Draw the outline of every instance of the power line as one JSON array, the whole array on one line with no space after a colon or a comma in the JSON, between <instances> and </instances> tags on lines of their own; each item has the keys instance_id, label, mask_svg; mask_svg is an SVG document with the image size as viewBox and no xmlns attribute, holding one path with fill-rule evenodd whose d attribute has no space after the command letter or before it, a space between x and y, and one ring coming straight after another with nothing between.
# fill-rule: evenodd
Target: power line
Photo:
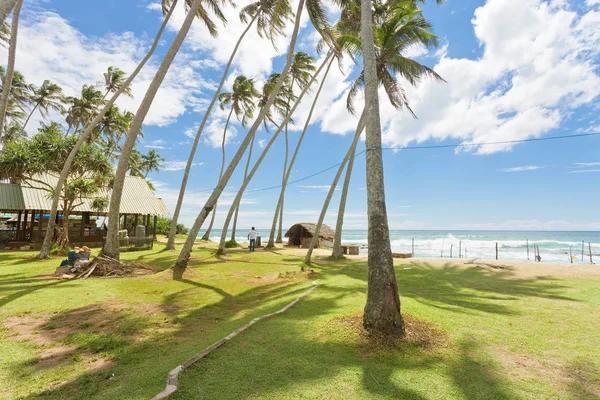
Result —
<instances>
[{"instance_id":1,"label":"power line","mask_svg":"<svg viewBox=\"0 0 600 400\"><path fill-rule=\"evenodd\" d=\"M600 132L593 132L591 133L586 133L567 135L525 139L517 140L489 142L452 144L438 145L415 146L399 147L390 147L372 148L366 149L356 154L355 158L369 151L378 149L385 150L416 150L431 149L454 148L475 147L479 146L492 145L510 144L545 141L550 140L568 139L595 136L600 135ZM287 183L287 185L292 185L312 178L327 172L336 167L340 166L342 162L337 163L310 175L295 180ZM253 192L266 191L281 188L282 184L273 186L248 190L245 192ZM190 194L211 192L215 189L206 189L201 191L187 192Z\"/></svg>"}]
</instances>

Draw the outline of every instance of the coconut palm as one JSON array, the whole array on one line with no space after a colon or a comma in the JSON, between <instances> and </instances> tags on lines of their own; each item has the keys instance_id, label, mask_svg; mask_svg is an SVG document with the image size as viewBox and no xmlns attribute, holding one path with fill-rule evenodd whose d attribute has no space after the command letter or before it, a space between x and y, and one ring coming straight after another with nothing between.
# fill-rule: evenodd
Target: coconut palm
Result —
<instances>
[{"instance_id":1,"label":"coconut palm","mask_svg":"<svg viewBox=\"0 0 600 400\"><path fill-rule=\"evenodd\" d=\"M19 23L19 18L23 0L15 0L13 16L11 26L11 34L9 42L9 46L8 63L5 76L2 83L3 87L0 96L0 135L4 130L5 116L9 101L9 96L11 91L11 87L13 76L16 56L17 38ZM9 11L4 18L8 15Z\"/></svg>"},{"instance_id":2,"label":"coconut palm","mask_svg":"<svg viewBox=\"0 0 600 400\"><path fill-rule=\"evenodd\" d=\"M152 56L172 15L178 0L171 1L166 0L163 4L163 11L167 1L169 8L165 11L165 17L146 56L143 58L134 71L123 85L110 99L94 119L79 137L66 160L58 180L55 193L52 197L52 203L49 222L43 244L40 252L37 258L44 259L48 258L53 236L58 206L60 199L59 194L69 173L69 170L77 153L100 122L105 114L112 106L123 92L131 85L131 83L143 68Z\"/></svg>"},{"instance_id":3,"label":"coconut palm","mask_svg":"<svg viewBox=\"0 0 600 400\"><path fill-rule=\"evenodd\" d=\"M108 231L105 245L103 249L103 254L119 260L119 241L118 237L119 221L119 211L126 173L129 167L129 157L135 145L137 138L154 99L190 29L193 21L196 17L200 18L211 34L216 36L216 25L205 7L209 7L213 15L223 22L227 22L219 7L224 3L221 0L186 0L187 14L185 19L174 40L162 61L136 113L125 138L115 175L108 216ZM166 0L168 9L171 5L172 1Z\"/></svg>"},{"instance_id":4,"label":"coconut palm","mask_svg":"<svg viewBox=\"0 0 600 400\"><path fill-rule=\"evenodd\" d=\"M222 176L225 165L225 147L227 131L232 113L236 113L236 117L241 123L243 128L247 128L248 123L252 117L256 106L254 102L259 95L254 86L254 80L246 78L243 74L234 79L233 92L224 92L219 95L220 106L222 110L225 110L226 106L230 106L230 110L224 128L221 148L222 152L222 162L219 176L219 180ZM213 226L216 214L217 204L215 204L209 226L203 236L201 240L209 240L211 231Z\"/></svg>"},{"instance_id":5,"label":"coconut palm","mask_svg":"<svg viewBox=\"0 0 600 400\"><path fill-rule=\"evenodd\" d=\"M110 66L104 74L104 84L106 91L104 98L110 93L115 93L124 87L124 89L122 93L128 96L132 96L130 86L124 86L125 80L125 72L117 68Z\"/></svg>"},{"instance_id":6,"label":"coconut palm","mask_svg":"<svg viewBox=\"0 0 600 400\"><path fill-rule=\"evenodd\" d=\"M34 90L31 99L34 105L27 119L23 125L23 130L26 127L31 117L38 108L43 118L48 118L51 111L64 112L65 110L63 103L63 97L62 88L56 84L52 83L48 80L45 80L40 88Z\"/></svg>"},{"instance_id":7,"label":"coconut palm","mask_svg":"<svg viewBox=\"0 0 600 400\"><path fill-rule=\"evenodd\" d=\"M79 128L80 127L87 128L91 121L93 121L100 111L100 107L104 104L104 95L92 85L84 85L81 91L81 97L68 97L66 101L70 106L67 114L66 121L68 124L67 134L73 127L76 134Z\"/></svg>"},{"instance_id":8,"label":"coconut palm","mask_svg":"<svg viewBox=\"0 0 600 400\"><path fill-rule=\"evenodd\" d=\"M213 192L203 207L190 230L190 233L173 267L176 278L182 275L187 266L196 235L221 194L252 139L263 121L267 110L271 108L276 96L283 84L284 80L288 75L293 58L294 51L300 26L301 18L305 4L305 0L300 0L295 15L294 26L290 41L285 65L281 75L278 80L268 103L261 110L250 130L243 141ZM321 4L317 1L310 1L307 3L308 13L314 26L320 26L316 29L322 29L326 21L324 17L325 13ZM290 114L286 117L289 121Z\"/></svg>"},{"instance_id":9,"label":"coconut palm","mask_svg":"<svg viewBox=\"0 0 600 400\"><path fill-rule=\"evenodd\" d=\"M264 83L258 102L258 106L261 110L265 109L265 116L263 124L268 133L269 129L269 123L279 129L279 125L275 122L273 115L273 111L281 117L285 118L289 110L289 102L290 98L295 99L295 95L292 92L289 79L285 79L270 108L265 108L273 92L281 73L272 73ZM237 222L239 211L239 204L236 208L232 227L231 242L235 243L237 227ZM248 175L248 171L251 159L254 141L254 136L251 141L244 176L244 181Z\"/></svg>"},{"instance_id":10,"label":"coconut palm","mask_svg":"<svg viewBox=\"0 0 600 400\"><path fill-rule=\"evenodd\" d=\"M262 37L266 37L273 41L276 36L283 34L283 30L287 21L291 18L292 11L288 0L260 0L243 8L240 13L240 18L244 23L248 22L246 28L239 37L237 42L224 69L221 80L198 128L183 175L177 202L171 223L167 245L167 249L171 250L175 249L175 238L177 227L178 219L181 209L189 175L193 162L199 141L208 119L216 102L227 77L233 60L242 41L254 23L256 22L258 34Z\"/></svg>"},{"instance_id":11,"label":"coconut palm","mask_svg":"<svg viewBox=\"0 0 600 400\"><path fill-rule=\"evenodd\" d=\"M0 136L0 144L4 147L9 143L19 141L17 140L22 140L27 138L27 133L22 129L21 124L13 122L9 126L5 125L4 135Z\"/></svg>"},{"instance_id":12,"label":"coconut palm","mask_svg":"<svg viewBox=\"0 0 600 400\"><path fill-rule=\"evenodd\" d=\"M159 171L163 166L163 162L166 160L161 156L158 153L155 149L151 149L147 154L142 155L142 169L144 173L143 178L147 179L148 174L152 172Z\"/></svg>"},{"instance_id":13,"label":"coconut palm","mask_svg":"<svg viewBox=\"0 0 600 400\"><path fill-rule=\"evenodd\" d=\"M316 81L316 77L320 74L324 67L328 65L333 56L333 52L331 50L321 64L316 72L311 79L308 85L303 88L299 96L279 127L278 128L264 148L261 154L239 190L233 202L225 221L217 254L224 254L224 250L226 235L226 231L236 207L238 207L245 189L250 182L272 145L275 141L285 125L290 121L291 117L304 96L308 91L309 87Z\"/></svg>"}]
</instances>

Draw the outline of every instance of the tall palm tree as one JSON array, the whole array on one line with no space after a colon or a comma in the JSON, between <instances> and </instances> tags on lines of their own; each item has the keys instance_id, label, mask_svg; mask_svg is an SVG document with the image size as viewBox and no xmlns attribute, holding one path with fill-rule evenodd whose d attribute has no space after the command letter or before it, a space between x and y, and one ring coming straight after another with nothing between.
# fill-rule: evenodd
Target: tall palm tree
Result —
<instances>
[{"instance_id":1,"label":"tall palm tree","mask_svg":"<svg viewBox=\"0 0 600 400\"><path fill-rule=\"evenodd\" d=\"M232 92L224 92L219 95L220 106L222 110L225 110L226 106L230 106L230 110L224 128L221 148L222 152L222 162L219 176L219 180L222 176L225 165L225 147L227 131L232 113L235 112L237 118L241 123L243 128L247 128L248 123L253 116L255 108L254 100L260 95L255 88L253 79L249 79L242 74L234 79ZM214 223L217 207L216 203L212 215L210 224L201 240L209 240L211 231Z\"/></svg>"},{"instance_id":2,"label":"tall palm tree","mask_svg":"<svg viewBox=\"0 0 600 400\"><path fill-rule=\"evenodd\" d=\"M263 121L267 110L269 110L274 102L275 98L283 84L284 80L288 75L293 58L294 50L298 35L302 13L305 5L305 0L300 0L295 15L294 26L290 41L285 65L268 103L261 110L250 130L243 141L213 192L200 212L193 225L181 251L173 267L175 278L181 276L187 266L196 235L221 194L252 139ZM311 1L308 3L309 16L316 14L316 18L326 14L318 1ZM322 14L317 13L316 11L322 11ZM313 26L318 22L313 21Z\"/></svg>"},{"instance_id":3,"label":"tall palm tree","mask_svg":"<svg viewBox=\"0 0 600 400\"><path fill-rule=\"evenodd\" d=\"M54 232L55 224L60 196L59 194L68 176L70 168L77 153L93 132L96 127L101 121L103 117L114 104L120 96L131 84L152 56L173 13L177 4L178 0L166 0L162 3L165 17L146 56L142 59L136 68L123 85L110 99L103 108L85 130L81 134L66 160L57 183L57 187L53 196L49 222L41 249L38 255L39 260L48 258Z\"/></svg>"},{"instance_id":4,"label":"tall palm tree","mask_svg":"<svg viewBox=\"0 0 600 400\"><path fill-rule=\"evenodd\" d=\"M3 83L2 91L0 95L0 134L3 134L6 112L8 105L15 64L16 56L17 39L20 13L22 6L23 0L17 0L14 6L13 18L11 25L11 33L9 45L8 63L5 76L2 83Z\"/></svg>"},{"instance_id":5,"label":"tall palm tree","mask_svg":"<svg viewBox=\"0 0 600 400\"><path fill-rule=\"evenodd\" d=\"M219 84L196 133L184 172L177 202L171 223L166 249L174 250L178 219L181 209L189 175L193 162L199 141L208 119L221 91L229 72L233 60L242 41L254 23L256 22L258 34L262 37L266 37L273 41L276 36L283 34L283 30L287 21L291 18L292 11L288 0L259 0L243 8L240 13L240 19L245 23L248 21L246 28L240 36L233 50L225 67Z\"/></svg>"},{"instance_id":6,"label":"tall palm tree","mask_svg":"<svg viewBox=\"0 0 600 400\"><path fill-rule=\"evenodd\" d=\"M92 85L84 85L81 91L81 98L69 97L66 101L71 105L67 113L66 121L69 125L67 132L68 134L72 128L74 128L74 133L77 133L79 127L87 128L90 123L98 115L100 108L104 103L104 95Z\"/></svg>"},{"instance_id":7,"label":"tall palm tree","mask_svg":"<svg viewBox=\"0 0 600 400\"><path fill-rule=\"evenodd\" d=\"M27 137L27 133L22 129L21 124L12 122L10 125L5 125L4 130L4 135L0 136L0 145L5 146L9 143L28 138Z\"/></svg>"},{"instance_id":8,"label":"tall palm tree","mask_svg":"<svg viewBox=\"0 0 600 400\"><path fill-rule=\"evenodd\" d=\"M331 50L321 64L316 72L311 79L308 85L303 88L300 94L292 107L277 130L273 135L263 150L247 177L244 181L237 194L226 218L217 254L224 254L225 248L226 231L236 207L238 207L244 191L264 159L270 148L275 141L285 125L289 122L294 112L311 85L316 81L316 78L330 61L333 56L333 52Z\"/></svg>"},{"instance_id":9,"label":"tall palm tree","mask_svg":"<svg viewBox=\"0 0 600 400\"><path fill-rule=\"evenodd\" d=\"M422 78L431 78L444 81L441 77L432 70L414 60L402 56L410 46L420 45L432 48L437 47L438 43L437 37L431 32L432 26L420 13L416 7L396 6L391 3L389 12L382 8L376 9L381 15L375 16L375 20L380 22L375 26L374 37L378 49L376 53L379 84L383 86L392 105L399 110L405 108L414 116L402 89L395 79L397 75L404 77L412 86L417 85ZM336 226L332 256L341 257L341 243L344 213L354 160L354 155L349 160L341 196ZM364 85L363 72L354 82L348 97L347 106L350 111L354 109L353 104L356 93ZM344 35L350 45L360 54L360 40L351 34ZM355 148L351 150L355 152Z\"/></svg>"},{"instance_id":10,"label":"tall palm tree","mask_svg":"<svg viewBox=\"0 0 600 400\"><path fill-rule=\"evenodd\" d=\"M152 172L159 171L163 166L163 162L166 160L161 156L158 153L155 149L151 149L147 154L142 155L142 163L144 174L143 179L147 179L148 174Z\"/></svg>"},{"instance_id":11,"label":"tall palm tree","mask_svg":"<svg viewBox=\"0 0 600 400\"><path fill-rule=\"evenodd\" d=\"M115 93L124 87L123 94L131 97L132 95L130 86L124 86L125 80L125 72L117 68L110 66L104 74L104 84L106 91L104 95L104 99L110 93Z\"/></svg>"},{"instance_id":12,"label":"tall palm tree","mask_svg":"<svg viewBox=\"0 0 600 400\"><path fill-rule=\"evenodd\" d=\"M294 58L290 72L291 81L290 86L290 91L293 95L294 89L294 85L296 82L301 89L306 85L312 74L315 71L314 60L311 56L304 52L298 52L294 54ZM285 180L288 161L289 145L288 124L286 124L284 133L285 139L285 153L284 162L282 170L282 192L285 193ZM283 209L284 207L283 202L284 196L282 196L282 203L280 208L280 212L278 217L279 221L279 228L276 243L282 243L282 237ZM289 113L290 104L293 99L291 95L287 105L287 110Z\"/></svg>"},{"instance_id":13,"label":"tall palm tree","mask_svg":"<svg viewBox=\"0 0 600 400\"><path fill-rule=\"evenodd\" d=\"M119 211L125 178L128 168L130 155L135 145L137 137L158 90L165 78L168 71L187 35L195 18L199 17L212 35L217 36L216 25L207 11L205 5L209 7L214 15L223 22L227 22L219 7L224 3L221 0L186 0L188 11L185 19L171 46L167 52L140 105L131 124L123 145L116 172L112 191L108 216L108 231L105 245L103 249L103 254L119 260L119 241L118 237L119 221Z\"/></svg>"},{"instance_id":14,"label":"tall palm tree","mask_svg":"<svg viewBox=\"0 0 600 400\"><path fill-rule=\"evenodd\" d=\"M48 80L45 80L39 89L35 89L31 100L35 103L27 119L23 125L24 130L34 112L39 108L41 114L43 118L48 118L50 111L64 112L65 108L63 104L63 97L62 88L56 84L52 83Z\"/></svg>"},{"instance_id":15,"label":"tall palm tree","mask_svg":"<svg viewBox=\"0 0 600 400\"><path fill-rule=\"evenodd\" d=\"M17 0L4 0L0 1L0 23L4 23L17 4Z\"/></svg>"}]
</instances>

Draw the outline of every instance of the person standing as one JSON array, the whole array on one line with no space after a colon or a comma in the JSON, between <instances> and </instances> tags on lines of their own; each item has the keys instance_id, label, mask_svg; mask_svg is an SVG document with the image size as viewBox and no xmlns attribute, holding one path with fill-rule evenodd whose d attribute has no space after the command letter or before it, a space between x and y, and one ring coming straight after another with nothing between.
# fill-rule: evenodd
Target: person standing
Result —
<instances>
[{"instance_id":1,"label":"person standing","mask_svg":"<svg viewBox=\"0 0 600 400\"><path fill-rule=\"evenodd\" d=\"M249 243L250 243L249 248L251 252L254 252L256 240L258 233L255 229L256 228L252 227L251 230L248 235Z\"/></svg>"}]
</instances>

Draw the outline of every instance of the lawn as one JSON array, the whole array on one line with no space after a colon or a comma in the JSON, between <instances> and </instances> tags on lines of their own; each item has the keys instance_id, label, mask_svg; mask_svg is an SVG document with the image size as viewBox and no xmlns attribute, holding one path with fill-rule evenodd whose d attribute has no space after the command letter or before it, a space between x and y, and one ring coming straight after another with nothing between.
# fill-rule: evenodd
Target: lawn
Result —
<instances>
[{"instance_id":1,"label":"lawn","mask_svg":"<svg viewBox=\"0 0 600 400\"><path fill-rule=\"evenodd\" d=\"M213 246L204 243L192 253L191 267L184 280L173 281L167 269L178 253L164 251L162 243L150 251L123 254L123 258L141 260L165 271L150 276L137 278L60 281L44 278L55 269L58 259L41 262L27 260L34 252L0 253L0 317L4 323L0 333L0 397L10 399L148 399L163 389L168 371L253 318L277 310L311 287L317 277L321 286L285 313L258 323L180 375L181 389L173 399L229 399L252 398L279 399L315 398L332 399L370 398L405 399L600 399L600 289L598 277L573 274L525 276L516 271L450 264L403 263L396 266L403 311L409 315L407 320L426 324L440 340L431 343L409 342L392 349L371 347L356 328L366 298L366 261L329 262L318 258L311 275L297 273L302 258L287 251L247 253L239 251L224 259L215 258Z\"/></svg>"}]
</instances>

